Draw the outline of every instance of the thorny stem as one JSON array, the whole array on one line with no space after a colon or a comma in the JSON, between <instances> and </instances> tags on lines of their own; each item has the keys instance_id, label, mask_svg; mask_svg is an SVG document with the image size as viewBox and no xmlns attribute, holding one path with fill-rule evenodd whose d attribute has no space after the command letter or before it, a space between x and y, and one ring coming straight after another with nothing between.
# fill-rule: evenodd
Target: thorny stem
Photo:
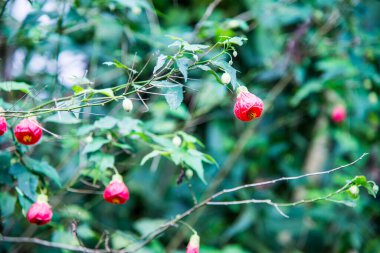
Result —
<instances>
[{"instance_id":1,"label":"thorny stem","mask_svg":"<svg viewBox=\"0 0 380 253\"><path fill-rule=\"evenodd\" d=\"M6 242L29 243L43 245L48 247L72 250L77 252L100 253L110 252L115 253L129 253L136 252L149 243L162 233L174 226L179 222L183 223L182 220L199 209L207 205L228 205L237 204L260 203L268 204L274 207L279 213L285 217L289 217L278 207L289 206L293 206L305 203L309 203L321 200L335 201L330 199L331 197L340 193L347 189L347 188L355 179L355 178L346 183L345 185L336 191L325 196L306 200L302 200L290 203L275 203L268 199L253 199L240 201L222 202L214 202L211 201L224 194L238 191L242 189L278 183L278 182L285 181L297 180L308 177L319 176L332 173L353 165L365 157L369 153L363 153L361 156L352 162L332 169L327 171L304 174L299 176L288 177L284 177L272 180L256 183L244 185L220 191L202 201L183 213L178 215L174 218L158 227L158 228L142 238L141 241L131 245L131 249L123 249L117 250L107 249L103 250L86 248L78 246L74 246L42 240L37 238L0 236L0 241Z\"/></svg>"}]
</instances>

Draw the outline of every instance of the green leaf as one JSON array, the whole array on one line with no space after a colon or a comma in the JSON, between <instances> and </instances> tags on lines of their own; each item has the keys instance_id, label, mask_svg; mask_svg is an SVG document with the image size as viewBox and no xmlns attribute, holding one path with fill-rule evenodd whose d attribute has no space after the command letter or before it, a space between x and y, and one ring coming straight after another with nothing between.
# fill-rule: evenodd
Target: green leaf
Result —
<instances>
[{"instance_id":1,"label":"green leaf","mask_svg":"<svg viewBox=\"0 0 380 253\"><path fill-rule=\"evenodd\" d=\"M326 79L330 79L334 77L340 77L344 76L347 77L352 77L358 74L358 70L352 63L349 59L330 58L326 58L321 60L316 64L317 69L325 72L324 77Z\"/></svg>"},{"instance_id":2,"label":"green leaf","mask_svg":"<svg viewBox=\"0 0 380 253\"><path fill-rule=\"evenodd\" d=\"M110 141L110 140L98 137L93 139L92 142L88 143L83 150L83 153L90 153L99 150L105 144L109 143Z\"/></svg>"},{"instance_id":3,"label":"green leaf","mask_svg":"<svg viewBox=\"0 0 380 253\"><path fill-rule=\"evenodd\" d=\"M182 136L182 137L185 142L194 143L198 144L199 146L204 147L204 145L200 140L193 136L182 131L179 131L178 134Z\"/></svg>"},{"instance_id":4,"label":"green leaf","mask_svg":"<svg viewBox=\"0 0 380 253\"><path fill-rule=\"evenodd\" d=\"M44 119L44 122L50 122L62 124L76 124L81 123L81 120L73 116L71 112L59 112Z\"/></svg>"},{"instance_id":5,"label":"green leaf","mask_svg":"<svg viewBox=\"0 0 380 253\"><path fill-rule=\"evenodd\" d=\"M223 41L223 44L235 44L241 46L247 41L247 38L239 37L235 37L237 36L230 38Z\"/></svg>"},{"instance_id":6,"label":"green leaf","mask_svg":"<svg viewBox=\"0 0 380 253\"><path fill-rule=\"evenodd\" d=\"M129 145L125 143L122 143L112 142L112 145L116 147L118 147L125 150L133 150L133 148Z\"/></svg>"},{"instance_id":7,"label":"green leaf","mask_svg":"<svg viewBox=\"0 0 380 253\"><path fill-rule=\"evenodd\" d=\"M297 106L303 99L307 98L310 94L319 92L323 90L323 86L321 82L316 80L312 80L302 86L296 93L293 97L290 102L292 106Z\"/></svg>"},{"instance_id":8,"label":"green leaf","mask_svg":"<svg viewBox=\"0 0 380 253\"><path fill-rule=\"evenodd\" d=\"M185 41L182 43L184 50L194 52L202 52L202 49L205 49L209 47L208 45L196 44L189 44L189 43Z\"/></svg>"},{"instance_id":9,"label":"green leaf","mask_svg":"<svg viewBox=\"0 0 380 253\"><path fill-rule=\"evenodd\" d=\"M236 69L235 69L228 63L224 61L214 61L213 64L221 68L231 76L231 83L234 89L236 89L237 86Z\"/></svg>"},{"instance_id":10,"label":"green leaf","mask_svg":"<svg viewBox=\"0 0 380 253\"><path fill-rule=\"evenodd\" d=\"M82 87L78 85L73 85L72 87L72 91L73 90L75 94L81 93L82 92L86 90Z\"/></svg>"},{"instance_id":11,"label":"green leaf","mask_svg":"<svg viewBox=\"0 0 380 253\"><path fill-rule=\"evenodd\" d=\"M362 176L356 176L353 181L353 183L357 185L364 186L367 184L367 180L365 176L361 175Z\"/></svg>"},{"instance_id":12,"label":"green leaf","mask_svg":"<svg viewBox=\"0 0 380 253\"><path fill-rule=\"evenodd\" d=\"M114 119L116 118L110 116L106 116L94 122L94 126L97 128L104 129L112 129L117 123L117 119Z\"/></svg>"},{"instance_id":13,"label":"green leaf","mask_svg":"<svg viewBox=\"0 0 380 253\"><path fill-rule=\"evenodd\" d=\"M186 82L187 82L188 74L187 72L189 64L189 60L186 58L180 58L175 60L179 69L179 70L183 76L185 81Z\"/></svg>"},{"instance_id":14,"label":"green leaf","mask_svg":"<svg viewBox=\"0 0 380 253\"><path fill-rule=\"evenodd\" d=\"M21 206L22 210L24 214L25 216L26 214L26 213L29 209L32 204L32 201L26 197L22 190L18 187L15 188L18 196L18 200ZM35 199L32 200L35 201Z\"/></svg>"},{"instance_id":15,"label":"green leaf","mask_svg":"<svg viewBox=\"0 0 380 253\"><path fill-rule=\"evenodd\" d=\"M171 152L170 155L171 160L173 161L175 165L179 165L183 162L183 158L186 154L186 152L182 150L177 151L176 149L175 151Z\"/></svg>"},{"instance_id":16,"label":"green leaf","mask_svg":"<svg viewBox=\"0 0 380 253\"><path fill-rule=\"evenodd\" d=\"M353 181L353 185L354 184L358 186L362 186L366 188L369 194L376 198L376 196L378 191L378 187L375 182L371 181L367 181L366 177L362 175L360 176L356 176Z\"/></svg>"},{"instance_id":17,"label":"green leaf","mask_svg":"<svg viewBox=\"0 0 380 253\"><path fill-rule=\"evenodd\" d=\"M25 93L29 93L31 88L32 87L28 84L24 82L17 82L11 81L7 81L5 82L0 82L0 89L6 91L6 92L15 91L21 91Z\"/></svg>"},{"instance_id":18,"label":"green leaf","mask_svg":"<svg viewBox=\"0 0 380 253\"><path fill-rule=\"evenodd\" d=\"M0 184L8 184L6 185L12 186L13 184L13 180L11 176L8 172L9 168L11 165L11 153L7 151L0 151Z\"/></svg>"},{"instance_id":19,"label":"green leaf","mask_svg":"<svg viewBox=\"0 0 380 253\"><path fill-rule=\"evenodd\" d=\"M82 126L78 128L77 133L78 136L83 136L88 134L97 128L93 125L82 125Z\"/></svg>"},{"instance_id":20,"label":"green leaf","mask_svg":"<svg viewBox=\"0 0 380 253\"><path fill-rule=\"evenodd\" d=\"M117 231L113 233L111 238L111 242L114 248L120 249L129 247L133 244L136 243L137 238L136 237L134 234L123 232L119 230L117 230ZM140 252L143 253L153 253L150 251L146 251L148 252Z\"/></svg>"},{"instance_id":21,"label":"green leaf","mask_svg":"<svg viewBox=\"0 0 380 253\"><path fill-rule=\"evenodd\" d=\"M181 85L167 81L155 81L157 82L152 82L152 85L154 85L162 89L163 93L165 94L165 98L169 106L172 110L177 109L181 104L183 100L183 89Z\"/></svg>"},{"instance_id":22,"label":"green leaf","mask_svg":"<svg viewBox=\"0 0 380 253\"><path fill-rule=\"evenodd\" d=\"M105 62L102 64L109 66L116 66L114 67L124 69L130 71L135 74L138 73L137 71L129 67L115 59L114 58L113 62Z\"/></svg>"},{"instance_id":23,"label":"green leaf","mask_svg":"<svg viewBox=\"0 0 380 253\"><path fill-rule=\"evenodd\" d=\"M64 205L60 210L60 215L65 218L73 219L77 219L85 222L87 221L91 221L92 217L91 213L83 207L76 205Z\"/></svg>"},{"instance_id":24,"label":"green leaf","mask_svg":"<svg viewBox=\"0 0 380 253\"><path fill-rule=\"evenodd\" d=\"M167 57L166 55L161 55L163 54L159 55L158 59L153 71L153 74L156 74L157 71L161 69L164 65L166 61Z\"/></svg>"},{"instance_id":25,"label":"green leaf","mask_svg":"<svg viewBox=\"0 0 380 253\"><path fill-rule=\"evenodd\" d=\"M79 90L79 88L77 88L84 85L91 85L95 83L91 81L86 77L83 77L73 76L69 78L72 80L70 81L72 81L76 84L73 86L73 90L75 93L75 90ZM74 86L79 86L77 87Z\"/></svg>"},{"instance_id":26,"label":"green leaf","mask_svg":"<svg viewBox=\"0 0 380 253\"><path fill-rule=\"evenodd\" d=\"M117 124L120 134L125 135L123 136L131 134L132 132L136 132L139 133L143 131L141 126L142 124L142 122L140 120L134 119L130 117L124 117L123 119L118 121Z\"/></svg>"},{"instance_id":27,"label":"green leaf","mask_svg":"<svg viewBox=\"0 0 380 253\"><path fill-rule=\"evenodd\" d=\"M211 73L220 84L224 85L218 74L212 69L209 66L205 65L197 65L196 67L204 71Z\"/></svg>"},{"instance_id":28,"label":"green leaf","mask_svg":"<svg viewBox=\"0 0 380 253\"><path fill-rule=\"evenodd\" d=\"M92 229L91 228L89 224L85 223L85 224L78 225L77 230L78 235L80 238L87 239L96 239L97 237L97 233Z\"/></svg>"},{"instance_id":29,"label":"green leaf","mask_svg":"<svg viewBox=\"0 0 380 253\"><path fill-rule=\"evenodd\" d=\"M143 165L149 160L157 156L161 155L161 152L156 150L153 150L153 151L144 156L140 164L141 166Z\"/></svg>"},{"instance_id":30,"label":"green leaf","mask_svg":"<svg viewBox=\"0 0 380 253\"><path fill-rule=\"evenodd\" d=\"M35 201L37 196L36 190L38 185L38 176L35 175L27 170L25 167L18 163L15 163L11 168L9 172L11 174L17 179L18 188L20 189L23 194L32 200Z\"/></svg>"},{"instance_id":31,"label":"green leaf","mask_svg":"<svg viewBox=\"0 0 380 253\"><path fill-rule=\"evenodd\" d=\"M94 93L104 94L103 95L113 98L115 97L113 90L109 88L105 88L107 89L93 90Z\"/></svg>"},{"instance_id":32,"label":"green leaf","mask_svg":"<svg viewBox=\"0 0 380 253\"><path fill-rule=\"evenodd\" d=\"M202 160L200 157L189 155L191 154L187 154L183 156L183 160L186 165L195 171L198 176L204 184L208 184L207 183L204 176L204 170L202 162Z\"/></svg>"},{"instance_id":33,"label":"green leaf","mask_svg":"<svg viewBox=\"0 0 380 253\"><path fill-rule=\"evenodd\" d=\"M166 149L172 150L170 149L176 148L170 139L166 138L162 136L156 135L151 133L147 133L148 136L156 143L162 147Z\"/></svg>"},{"instance_id":34,"label":"green leaf","mask_svg":"<svg viewBox=\"0 0 380 253\"><path fill-rule=\"evenodd\" d=\"M94 162L99 168L102 171L104 171L109 168L114 168L115 158L113 155L98 152L93 154L92 154L89 159L90 162Z\"/></svg>"},{"instance_id":35,"label":"green leaf","mask_svg":"<svg viewBox=\"0 0 380 253\"><path fill-rule=\"evenodd\" d=\"M59 176L56 170L45 161L38 161L33 159L29 157L24 157L23 160L32 171L38 174L41 174L51 179L58 187L62 187Z\"/></svg>"},{"instance_id":36,"label":"green leaf","mask_svg":"<svg viewBox=\"0 0 380 253\"><path fill-rule=\"evenodd\" d=\"M16 198L8 193L9 192L0 192L0 204L1 218L3 218L13 214L15 208Z\"/></svg>"}]
</instances>

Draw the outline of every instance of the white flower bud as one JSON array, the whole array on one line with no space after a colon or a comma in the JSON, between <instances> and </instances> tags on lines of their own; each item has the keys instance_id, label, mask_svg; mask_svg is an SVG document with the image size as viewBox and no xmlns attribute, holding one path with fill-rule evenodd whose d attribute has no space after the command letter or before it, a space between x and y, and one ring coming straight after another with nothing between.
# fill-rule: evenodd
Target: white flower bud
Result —
<instances>
[{"instance_id":1,"label":"white flower bud","mask_svg":"<svg viewBox=\"0 0 380 253\"><path fill-rule=\"evenodd\" d=\"M176 147L180 147L182 143L182 139L177 135L173 137L172 142Z\"/></svg>"},{"instance_id":2,"label":"white flower bud","mask_svg":"<svg viewBox=\"0 0 380 253\"><path fill-rule=\"evenodd\" d=\"M85 140L86 143L90 143L94 140L93 139L92 135L90 135L86 137Z\"/></svg>"},{"instance_id":3,"label":"white flower bud","mask_svg":"<svg viewBox=\"0 0 380 253\"><path fill-rule=\"evenodd\" d=\"M132 111L133 107L133 104L131 100L127 98L125 98L122 103L123 109L128 112Z\"/></svg>"},{"instance_id":4,"label":"white flower bud","mask_svg":"<svg viewBox=\"0 0 380 253\"><path fill-rule=\"evenodd\" d=\"M229 21L228 26L231 28L236 28L240 26L240 22L238 20L234 19Z\"/></svg>"},{"instance_id":5,"label":"white flower bud","mask_svg":"<svg viewBox=\"0 0 380 253\"><path fill-rule=\"evenodd\" d=\"M226 72L222 74L221 79L222 83L225 84L229 84L231 81L231 76Z\"/></svg>"},{"instance_id":6,"label":"white flower bud","mask_svg":"<svg viewBox=\"0 0 380 253\"><path fill-rule=\"evenodd\" d=\"M233 52L233 56L236 57L237 57L238 54L237 51L234 50Z\"/></svg>"},{"instance_id":7,"label":"white flower bud","mask_svg":"<svg viewBox=\"0 0 380 253\"><path fill-rule=\"evenodd\" d=\"M233 61L231 59L229 62L229 65L233 65Z\"/></svg>"},{"instance_id":8,"label":"white flower bud","mask_svg":"<svg viewBox=\"0 0 380 253\"><path fill-rule=\"evenodd\" d=\"M193 171L190 169L186 169L185 174L188 179L191 179L193 176Z\"/></svg>"},{"instance_id":9,"label":"white flower bud","mask_svg":"<svg viewBox=\"0 0 380 253\"><path fill-rule=\"evenodd\" d=\"M198 56L194 54L193 57L196 62L199 60Z\"/></svg>"},{"instance_id":10,"label":"white flower bud","mask_svg":"<svg viewBox=\"0 0 380 253\"><path fill-rule=\"evenodd\" d=\"M354 196L358 196L359 192L359 187L355 185L352 185L349 189L350 193Z\"/></svg>"},{"instance_id":11,"label":"white flower bud","mask_svg":"<svg viewBox=\"0 0 380 253\"><path fill-rule=\"evenodd\" d=\"M376 185L373 185L372 189L375 194L377 194L377 193L379 189L380 188Z\"/></svg>"},{"instance_id":12,"label":"white flower bud","mask_svg":"<svg viewBox=\"0 0 380 253\"><path fill-rule=\"evenodd\" d=\"M140 7L136 6L132 7L132 13L136 15L140 15L142 11Z\"/></svg>"}]
</instances>

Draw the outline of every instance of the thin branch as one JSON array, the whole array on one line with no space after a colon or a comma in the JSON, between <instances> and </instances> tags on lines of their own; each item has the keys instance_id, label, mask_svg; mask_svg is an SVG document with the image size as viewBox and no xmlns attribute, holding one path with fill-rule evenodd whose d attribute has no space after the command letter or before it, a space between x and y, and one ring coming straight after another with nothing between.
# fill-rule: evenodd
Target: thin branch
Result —
<instances>
[{"instance_id":1,"label":"thin branch","mask_svg":"<svg viewBox=\"0 0 380 253\"><path fill-rule=\"evenodd\" d=\"M254 203L258 204L263 203L273 206L280 214L286 218L289 218L289 216L287 215L280 209L278 204L273 202L269 199L259 200L261 199L248 199L250 200L234 201L216 202L208 202L207 205L234 205L249 204Z\"/></svg>"},{"instance_id":2,"label":"thin branch","mask_svg":"<svg viewBox=\"0 0 380 253\"><path fill-rule=\"evenodd\" d=\"M38 238L22 237L18 237L0 236L0 242L6 242L25 243L29 243L36 244L48 247L69 250L76 252L100 253L113 252L119 252L117 251L112 251L93 249L87 248L79 246L68 245L63 243L52 242L44 240Z\"/></svg>"},{"instance_id":3,"label":"thin branch","mask_svg":"<svg viewBox=\"0 0 380 253\"><path fill-rule=\"evenodd\" d=\"M192 34L193 36L194 38L195 36L195 35L199 33L199 31L211 15L216 7L220 4L222 0L214 0L207 8L204 14L198 23L196 24Z\"/></svg>"},{"instance_id":4,"label":"thin branch","mask_svg":"<svg viewBox=\"0 0 380 253\"><path fill-rule=\"evenodd\" d=\"M363 153L361 156L352 162L348 164L343 165L330 170L319 172L309 173L298 176L288 177L283 177L281 178L268 181L261 182L243 185L236 187L228 189L225 189L222 191L213 195L215 197L219 196L225 193L234 192L243 189L253 187L261 186L270 184L274 184L278 182L284 181L297 180L303 178L315 176L318 176L331 173L345 168L355 164L356 163L365 157L369 153Z\"/></svg>"}]
</instances>

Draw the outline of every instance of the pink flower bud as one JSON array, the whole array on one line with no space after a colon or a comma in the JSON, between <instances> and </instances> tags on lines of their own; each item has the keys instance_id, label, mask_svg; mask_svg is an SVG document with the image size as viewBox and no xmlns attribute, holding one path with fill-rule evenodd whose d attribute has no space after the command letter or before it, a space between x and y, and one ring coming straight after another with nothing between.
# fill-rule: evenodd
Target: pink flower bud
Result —
<instances>
[{"instance_id":1,"label":"pink flower bud","mask_svg":"<svg viewBox=\"0 0 380 253\"><path fill-rule=\"evenodd\" d=\"M15 136L18 142L25 145L31 145L35 144L41 139L42 135L42 129L38 122L35 119L29 118L23 120L17 125L16 126L14 130Z\"/></svg>"},{"instance_id":2,"label":"pink flower bud","mask_svg":"<svg viewBox=\"0 0 380 253\"><path fill-rule=\"evenodd\" d=\"M48 200L36 200L38 201L33 204L32 204L27 213L27 220L31 223L39 225L43 225L48 223L52 220L53 213L48 203L46 201Z\"/></svg>"},{"instance_id":3,"label":"pink flower bud","mask_svg":"<svg viewBox=\"0 0 380 253\"><path fill-rule=\"evenodd\" d=\"M2 136L7 130L7 123L5 118L4 117L0 117L0 136Z\"/></svg>"},{"instance_id":4,"label":"pink flower bud","mask_svg":"<svg viewBox=\"0 0 380 253\"><path fill-rule=\"evenodd\" d=\"M112 180L109 184L105 189L103 193L103 197L107 202L115 204L124 204L129 198L129 191L127 187L122 180L121 176L119 175L114 175Z\"/></svg>"},{"instance_id":5,"label":"pink flower bud","mask_svg":"<svg viewBox=\"0 0 380 253\"><path fill-rule=\"evenodd\" d=\"M345 120L346 118L346 110L344 106L336 106L333 110L331 114L331 118L333 122L338 123L339 123Z\"/></svg>"}]
</instances>

